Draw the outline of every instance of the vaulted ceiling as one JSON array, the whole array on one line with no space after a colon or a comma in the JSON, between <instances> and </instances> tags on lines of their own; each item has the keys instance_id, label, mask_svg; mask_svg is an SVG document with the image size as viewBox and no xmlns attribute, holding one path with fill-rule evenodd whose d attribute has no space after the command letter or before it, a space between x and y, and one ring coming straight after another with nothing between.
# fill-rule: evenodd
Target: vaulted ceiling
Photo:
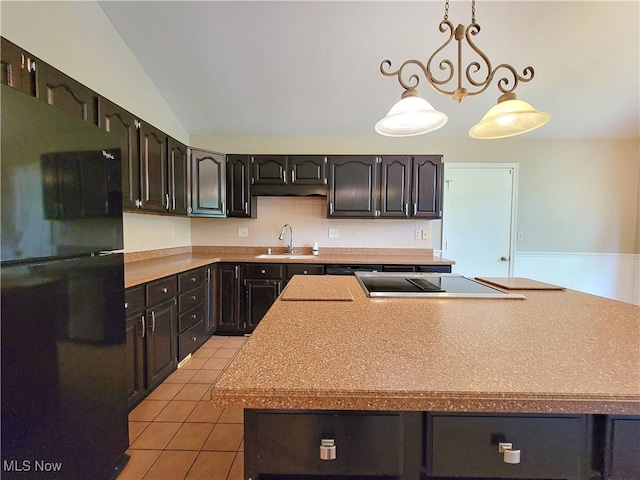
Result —
<instances>
[{"instance_id":1,"label":"vaulted ceiling","mask_svg":"<svg viewBox=\"0 0 640 480\"><path fill-rule=\"evenodd\" d=\"M379 71L382 60L389 59L395 68L411 57L424 62L448 37L437 29L444 14L444 1L316 1L102 1L102 9L190 134L295 136L304 135L376 136L373 126L399 98L403 90L395 78L383 76ZM532 81L518 85L517 97L552 115L549 124L526 135L535 138L638 138L640 130L640 1L500 1L477 1L475 18L482 31L473 39L495 66L507 62L520 72L530 64L536 72ZM497 100L500 93L495 85L459 104L433 90L422 77L418 89L421 95L450 117L447 125L430 136L466 137L468 131ZM471 23L471 1L451 1L448 18L456 25ZM447 57L455 59L455 47L450 44ZM468 52L464 53L467 62L476 59Z\"/></svg>"}]
</instances>

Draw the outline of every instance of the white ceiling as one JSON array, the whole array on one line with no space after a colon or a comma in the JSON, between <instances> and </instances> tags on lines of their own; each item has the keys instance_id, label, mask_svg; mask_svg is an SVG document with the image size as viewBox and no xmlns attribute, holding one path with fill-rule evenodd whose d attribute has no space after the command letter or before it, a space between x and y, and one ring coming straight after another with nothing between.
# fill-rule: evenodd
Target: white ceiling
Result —
<instances>
[{"instance_id":1,"label":"white ceiling","mask_svg":"<svg viewBox=\"0 0 640 480\"><path fill-rule=\"evenodd\" d=\"M290 1L270 2L230 1L104 1L99 4L190 134L299 136L304 135L376 136L373 126L400 97L402 89L396 78L382 76L379 63L388 58L396 68L411 57L426 62L432 52L448 38L437 30L444 13L444 1L346 1L334 2ZM518 97L551 114L551 122L526 136L564 138L638 138L640 130L640 1L508 1L496 2L479 0L476 5L476 20L482 30L475 38L476 45L486 53L494 67L501 63L511 64L519 71L530 65L536 70L532 81L517 86ZM449 124L431 135L452 137L467 136L468 129L495 103L500 93L494 83L482 94L465 99L461 104L432 90L423 78L418 88L421 95L449 116ZM448 17L455 25L471 23L471 1L452 0ZM450 44L447 57L455 59L455 47Z\"/></svg>"}]
</instances>

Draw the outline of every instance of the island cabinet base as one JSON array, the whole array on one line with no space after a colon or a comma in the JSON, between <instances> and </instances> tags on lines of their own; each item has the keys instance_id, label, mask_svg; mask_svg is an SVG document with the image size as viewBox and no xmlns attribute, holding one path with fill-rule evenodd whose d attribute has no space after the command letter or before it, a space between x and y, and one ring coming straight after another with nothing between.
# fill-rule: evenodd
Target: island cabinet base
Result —
<instances>
[{"instance_id":1,"label":"island cabinet base","mask_svg":"<svg viewBox=\"0 0 640 480\"><path fill-rule=\"evenodd\" d=\"M423 459L423 414L419 412L374 412L283 410L253 410L245 409L245 479L300 478L330 477L335 478L351 478L355 477L421 479Z\"/></svg>"}]
</instances>

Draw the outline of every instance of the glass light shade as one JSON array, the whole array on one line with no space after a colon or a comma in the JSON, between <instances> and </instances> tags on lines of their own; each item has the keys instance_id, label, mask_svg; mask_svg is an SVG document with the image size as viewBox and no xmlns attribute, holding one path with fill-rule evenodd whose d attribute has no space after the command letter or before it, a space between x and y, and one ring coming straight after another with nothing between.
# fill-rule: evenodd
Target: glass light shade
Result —
<instances>
[{"instance_id":1,"label":"glass light shade","mask_svg":"<svg viewBox=\"0 0 640 480\"><path fill-rule=\"evenodd\" d=\"M414 93L404 92L410 94L402 96L404 97L393 106L385 117L376 123L375 127L375 131L382 135L396 137L413 136L428 133L437 130L446 124L448 120L447 115L434 109L432 105L427 101L419 97Z\"/></svg>"},{"instance_id":2,"label":"glass light shade","mask_svg":"<svg viewBox=\"0 0 640 480\"><path fill-rule=\"evenodd\" d=\"M494 139L510 137L525 133L541 127L549 121L550 117L548 113L538 111L526 102L514 98L501 101L487 112L480 121L469 130L469 134L472 138L481 139Z\"/></svg>"}]
</instances>

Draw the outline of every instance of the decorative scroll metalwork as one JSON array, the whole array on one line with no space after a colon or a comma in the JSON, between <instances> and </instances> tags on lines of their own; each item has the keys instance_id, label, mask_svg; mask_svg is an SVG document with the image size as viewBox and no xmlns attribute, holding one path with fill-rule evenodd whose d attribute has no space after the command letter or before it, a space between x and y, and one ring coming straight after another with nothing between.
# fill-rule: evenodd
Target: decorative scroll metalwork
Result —
<instances>
[{"instance_id":1,"label":"decorative scroll metalwork","mask_svg":"<svg viewBox=\"0 0 640 480\"><path fill-rule=\"evenodd\" d=\"M397 70L391 71L391 61L386 59L381 63L380 70L384 76L397 76L399 82L405 90L415 90L421 80L417 73L405 74L405 68L411 66L417 67L424 75L429 84L439 93L452 96L454 100L461 102L465 97L480 94L488 88L500 70L506 70L505 74L497 80L497 88L504 94L512 93L520 82L529 82L534 76L534 69L530 66L526 67L520 75L514 67L508 64L500 64L494 70L486 54L473 42L472 37L478 34L481 29L475 20L475 1L472 2L472 22L466 27L460 23L455 29L453 25L448 19L448 0L445 9L445 16L438 26L441 33L449 32L449 37L429 58L426 65L415 59L406 60ZM443 78L436 78L432 65L437 55L445 49L454 39L457 43L457 60L455 66L453 61L446 58L438 62L438 69L445 74ZM471 49L479 56L480 60L472 61L463 68L462 52L465 39ZM455 89L446 89L456 75L457 85ZM463 71L464 79L470 85L469 89L463 86ZM486 72L486 76L477 78L482 72Z\"/></svg>"}]
</instances>

